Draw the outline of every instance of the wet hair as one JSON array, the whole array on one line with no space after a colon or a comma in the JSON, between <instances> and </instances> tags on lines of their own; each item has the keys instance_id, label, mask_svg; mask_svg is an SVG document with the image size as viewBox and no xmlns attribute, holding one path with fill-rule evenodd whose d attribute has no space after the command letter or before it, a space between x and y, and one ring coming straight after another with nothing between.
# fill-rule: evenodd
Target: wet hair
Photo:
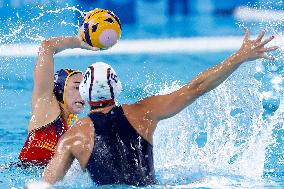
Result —
<instances>
[{"instance_id":1,"label":"wet hair","mask_svg":"<svg viewBox=\"0 0 284 189\"><path fill-rule=\"evenodd\" d=\"M68 69L61 69L55 73L54 78L54 87L53 91L55 96L56 96L57 101L63 104L65 103L64 100L64 93L66 92L65 89L67 85L69 78L74 75L79 73L82 74L82 72L78 70Z\"/></svg>"}]
</instances>

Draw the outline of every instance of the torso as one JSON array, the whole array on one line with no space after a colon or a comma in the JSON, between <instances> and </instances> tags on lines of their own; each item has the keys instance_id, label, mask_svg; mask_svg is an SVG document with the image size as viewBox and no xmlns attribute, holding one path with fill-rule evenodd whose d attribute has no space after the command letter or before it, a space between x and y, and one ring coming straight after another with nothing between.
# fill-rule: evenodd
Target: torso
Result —
<instances>
[{"instance_id":1,"label":"torso","mask_svg":"<svg viewBox=\"0 0 284 189\"><path fill-rule=\"evenodd\" d=\"M28 136L19 156L19 158L22 162L27 163L34 165L44 165L48 163L49 161L53 156L54 155L56 146L61 136L67 131L68 127L66 123L64 121L59 115L54 121L44 126L42 126L29 132Z\"/></svg>"}]
</instances>

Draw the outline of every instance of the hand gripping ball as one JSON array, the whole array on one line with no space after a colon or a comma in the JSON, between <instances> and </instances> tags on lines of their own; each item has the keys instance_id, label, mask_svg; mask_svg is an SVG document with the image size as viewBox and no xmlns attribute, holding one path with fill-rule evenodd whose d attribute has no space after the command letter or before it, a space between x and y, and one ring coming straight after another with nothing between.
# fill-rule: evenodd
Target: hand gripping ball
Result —
<instances>
[{"instance_id":1,"label":"hand gripping ball","mask_svg":"<svg viewBox=\"0 0 284 189\"><path fill-rule=\"evenodd\" d=\"M83 21L83 23L80 30L80 33L82 40L92 47L96 47L102 49L107 49L111 47L115 44L117 43L120 38L121 34L121 24L119 18L112 12L108 10L96 8L97 9L91 10L93 11L88 12Z\"/></svg>"}]
</instances>

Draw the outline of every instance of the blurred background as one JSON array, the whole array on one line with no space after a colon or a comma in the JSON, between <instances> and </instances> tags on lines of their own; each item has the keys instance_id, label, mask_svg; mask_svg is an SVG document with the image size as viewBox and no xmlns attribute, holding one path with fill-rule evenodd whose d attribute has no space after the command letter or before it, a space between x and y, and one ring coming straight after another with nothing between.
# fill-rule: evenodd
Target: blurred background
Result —
<instances>
[{"instance_id":1,"label":"blurred background","mask_svg":"<svg viewBox=\"0 0 284 189\"><path fill-rule=\"evenodd\" d=\"M11 32L11 26L16 30L21 30L20 25L24 27L23 23L28 22L29 29L33 24L37 26L36 31L29 31L31 35L41 33L43 38L52 35L56 35L75 34L77 31L74 25L79 25L81 21L82 11L89 11L95 8L104 8L109 9L119 16L123 24L123 38L151 38L205 36L228 35L238 35L242 34L242 30L236 29L240 16L238 7L253 7L257 5L261 7L265 4L265 8L273 10L282 10L283 6L282 0L276 3L273 1L267 2L263 0L168 0L70 0L12 0L0 0L0 10L1 34L6 34ZM16 40L3 40L2 36L2 43L12 43L18 41ZM17 36L18 40L28 40L28 37L23 34L21 39ZM242 12L241 16L247 13ZM250 15L245 18L250 19Z\"/></svg>"}]
</instances>

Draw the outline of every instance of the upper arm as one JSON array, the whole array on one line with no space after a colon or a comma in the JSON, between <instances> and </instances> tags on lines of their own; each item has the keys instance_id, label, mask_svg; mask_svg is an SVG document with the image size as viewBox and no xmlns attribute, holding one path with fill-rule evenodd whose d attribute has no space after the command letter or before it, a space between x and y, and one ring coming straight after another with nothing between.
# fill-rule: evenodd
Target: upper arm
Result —
<instances>
[{"instance_id":1,"label":"upper arm","mask_svg":"<svg viewBox=\"0 0 284 189\"><path fill-rule=\"evenodd\" d=\"M195 85L194 85L190 83L181 88L169 94L163 95L159 95L146 98L137 103L141 104L144 107L145 111L149 112L152 119L157 121L171 117L175 115L181 111L183 109L192 103L197 98L200 96L199 88Z\"/></svg>"},{"instance_id":2,"label":"upper arm","mask_svg":"<svg viewBox=\"0 0 284 189\"><path fill-rule=\"evenodd\" d=\"M35 100L42 97L49 99L51 99L53 95L54 66L54 51L52 47L52 42L48 41L43 41L39 49L38 55L34 69L34 83L33 96L33 100Z\"/></svg>"}]
</instances>

